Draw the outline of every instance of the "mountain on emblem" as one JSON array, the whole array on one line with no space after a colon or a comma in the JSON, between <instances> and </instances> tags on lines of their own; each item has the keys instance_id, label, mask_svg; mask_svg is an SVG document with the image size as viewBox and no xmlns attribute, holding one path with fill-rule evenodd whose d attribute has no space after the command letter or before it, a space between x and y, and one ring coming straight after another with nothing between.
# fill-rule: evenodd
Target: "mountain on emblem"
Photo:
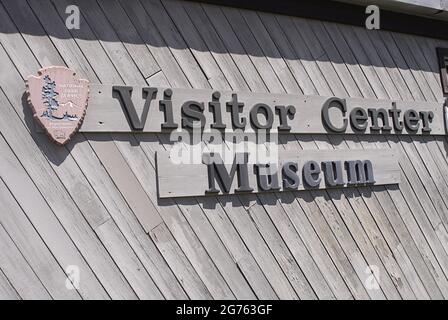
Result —
<instances>
[{"instance_id":1,"label":"mountain on emblem","mask_svg":"<svg viewBox=\"0 0 448 320\"><path fill-rule=\"evenodd\" d=\"M44 129L50 138L60 145L66 144L77 131L81 125L86 112L89 92L89 81L84 79L78 79L75 72L65 67L57 66L53 66L38 70L38 76L29 76L26 81L29 105L32 107L34 117L37 121Z\"/></svg>"}]
</instances>

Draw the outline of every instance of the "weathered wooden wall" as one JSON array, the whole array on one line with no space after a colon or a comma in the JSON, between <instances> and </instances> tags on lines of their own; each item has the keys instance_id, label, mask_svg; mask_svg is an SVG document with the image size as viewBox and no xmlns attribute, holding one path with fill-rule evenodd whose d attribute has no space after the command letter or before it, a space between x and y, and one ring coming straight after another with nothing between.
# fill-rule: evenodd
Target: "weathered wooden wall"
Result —
<instances>
[{"instance_id":1,"label":"weathered wooden wall","mask_svg":"<svg viewBox=\"0 0 448 320\"><path fill-rule=\"evenodd\" d=\"M57 0L0 0L0 298L19 299L249 299L253 298L292 299L440 299L448 297L448 145L445 137L389 136L283 136L282 147L289 150L316 149L396 148L401 154L402 183L398 186L353 188L340 190L159 200L156 195L154 151L170 149L168 136L149 134L80 133L65 147L56 146L40 133L36 133L24 96L24 79L44 65L66 65L94 83L150 85L280 93L297 93L387 99L442 101L435 47L448 46L448 42L380 31L372 31L336 24L187 2L150 0ZM73 3L80 5L82 17L80 30L67 30L64 24L66 6ZM81 275L80 290L66 290L65 269L70 265L79 265ZM368 265L380 268L379 290L368 289Z\"/></svg>"}]
</instances>

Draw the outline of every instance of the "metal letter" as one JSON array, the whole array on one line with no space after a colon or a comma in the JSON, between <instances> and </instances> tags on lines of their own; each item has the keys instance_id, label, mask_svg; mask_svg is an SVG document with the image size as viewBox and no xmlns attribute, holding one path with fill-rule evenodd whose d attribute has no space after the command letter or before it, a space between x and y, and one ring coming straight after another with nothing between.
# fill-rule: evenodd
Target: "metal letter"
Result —
<instances>
[{"instance_id":1,"label":"metal letter","mask_svg":"<svg viewBox=\"0 0 448 320\"><path fill-rule=\"evenodd\" d=\"M238 99L237 94L232 94L232 100L226 103L228 111L230 108L232 121L233 128L244 129L246 125L246 120L244 117L240 119L239 117L239 113L241 113L244 106L244 103L242 103L238 102Z\"/></svg>"},{"instance_id":2,"label":"metal letter","mask_svg":"<svg viewBox=\"0 0 448 320\"><path fill-rule=\"evenodd\" d=\"M321 177L320 176L321 170L318 163L315 161L309 161L304 164L303 171L303 181L310 187L318 187L321 181Z\"/></svg>"},{"instance_id":3,"label":"metal letter","mask_svg":"<svg viewBox=\"0 0 448 320\"><path fill-rule=\"evenodd\" d=\"M164 99L159 101L159 108L164 114L164 118L165 122L161 124L161 128L164 129L177 129L179 125L174 122L173 111L172 103L171 99L172 95L172 90L167 88L164 92Z\"/></svg>"},{"instance_id":4,"label":"metal letter","mask_svg":"<svg viewBox=\"0 0 448 320\"><path fill-rule=\"evenodd\" d=\"M112 89L113 97L119 100L122 107L133 130L143 130L145 125L151 101L156 97L157 88L146 87L142 89L142 96L145 100L145 102L141 118L141 120L138 116L134 105L131 98L132 94L133 88L129 86L113 86Z\"/></svg>"},{"instance_id":5,"label":"metal letter","mask_svg":"<svg viewBox=\"0 0 448 320\"><path fill-rule=\"evenodd\" d=\"M213 117L214 121L211 125L211 128L216 129L225 129L226 125L222 122L222 116L221 105L219 101L219 100L221 96L220 92L217 91L212 94L212 102L209 102L209 111L213 112Z\"/></svg>"},{"instance_id":6,"label":"metal letter","mask_svg":"<svg viewBox=\"0 0 448 320\"><path fill-rule=\"evenodd\" d=\"M289 131L292 129L291 128L288 124L288 117L291 121L293 119L296 112L296 108L294 106L290 105L286 107L284 106L275 106L275 112L279 115L279 119L280 125L277 127L278 131Z\"/></svg>"},{"instance_id":7,"label":"metal letter","mask_svg":"<svg viewBox=\"0 0 448 320\"><path fill-rule=\"evenodd\" d=\"M415 110L411 109L408 109L404 114L404 122L407 130L413 132L419 131L418 130L420 125L419 122L420 119L418 114Z\"/></svg>"},{"instance_id":8,"label":"metal letter","mask_svg":"<svg viewBox=\"0 0 448 320\"><path fill-rule=\"evenodd\" d=\"M195 101L188 101L183 104L181 108L182 116L182 127L192 129L195 121L199 121L202 129L205 125L206 120L203 113L205 106L204 108L204 103Z\"/></svg>"},{"instance_id":9,"label":"metal letter","mask_svg":"<svg viewBox=\"0 0 448 320\"><path fill-rule=\"evenodd\" d=\"M359 131L365 131L367 127L367 123L368 117L367 113L363 108L357 107L350 112L350 118L351 126L355 129Z\"/></svg>"},{"instance_id":10,"label":"metal letter","mask_svg":"<svg viewBox=\"0 0 448 320\"><path fill-rule=\"evenodd\" d=\"M372 125L369 129L378 131L380 130L384 131L388 131L392 130L392 129L389 124L389 120L388 113L384 108L374 109L369 107L368 111L371 117ZM383 123L383 127L379 127L378 123L379 121L377 120L381 117Z\"/></svg>"},{"instance_id":11,"label":"metal letter","mask_svg":"<svg viewBox=\"0 0 448 320\"><path fill-rule=\"evenodd\" d=\"M294 162L287 162L283 165L282 169L283 187L285 190L296 189L299 187L300 180L298 174L297 175L298 168L298 164Z\"/></svg>"},{"instance_id":12,"label":"metal letter","mask_svg":"<svg viewBox=\"0 0 448 320\"><path fill-rule=\"evenodd\" d=\"M344 133L347 127L347 119L344 118L342 127L340 128L335 127L332 123L329 116L329 109L333 107L337 108L341 110L343 116L345 117L347 110L346 102L345 99L341 99L334 97L327 99L322 108L322 120L325 127L329 130L336 133Z\"/></svg>"},{"instance_id":13,"label":"metal letter","mask_svg":"<svg viewBox=\"0 0 448 320\"><path fill-rule=\"evenodd\" d=\"M373 168L372 164L370 160L363 160L365 161L356 160L345 161L347 173L348 180L347 185L367 184L371 184L375 183Z\"/></svg>"},{"instance_id":14,"label":"metal letter","mask_svg":"<svg viewBox=\"0 0 448 320\"><path fill-rule=\"evenodd\" d=\"M256 164L255 166L257 173L257 177L258 185L259 189L264 191L275 190L279 190L280 188L278 178L278 174L277 169L275 166L274 170L270 164ZM267 174L262 174L265 173Z\"/></svg>"},{"instance_id":15,"label":"metal letter","mask_svg":"<svg viewBox=\"0 0 448 320\"><path fill-rule=\"evenodd\" d=\"M234 190L237 192L250 192L254 190L249 186L248 171L248 166L247 166L249 154L245 153L235 154L235 155L230 172L228 172L219 154L211 153L203 155L203 163L207 164L208 174L209 189L204 192L209 193L218 193L219 191L215 186L215 181L217 181L222 192L229 193L236 172L237 173L238 179L238 188ZM210 161L211 158L215 160Z\"/></svg>"},{"instance_id":16,"label":"metal letter","mask_svg":"<svg viewBox=\"0 0 448 320\"><path fill-rule=\"evenodd\" d=\"M324 173L326 184L332 187L340 186L344 185L343 175L342 170L342 166L341 161L324 161L326 162L322 162L324 170Z\"/></svg>"},{"instance_id":17,"label":"metal letter","mask_svg":"<svg viewBox=\"0 0 448 320\"><path fill-rule=\"evenodd\" d=\"M251 110L250 113L250 119L251 123L255 129L270 129L272 128L273 120L274 115L271 109L268 105L261 103L257 103L259 104L254 105ZM262 125L258 120L258 115L260 110L264 115L266 119L266 124Z\"/></svg>"}]
</instances>

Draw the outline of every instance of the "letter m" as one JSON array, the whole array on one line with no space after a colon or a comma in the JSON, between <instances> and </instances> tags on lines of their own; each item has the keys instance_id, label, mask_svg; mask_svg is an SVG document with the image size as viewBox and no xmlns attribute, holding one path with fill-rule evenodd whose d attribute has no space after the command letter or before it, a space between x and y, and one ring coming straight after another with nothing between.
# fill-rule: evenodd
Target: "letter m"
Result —
<instances>
[{"instance_id":1,"label":"letter m","mask_svg":"<svg viewBox=\"0 0 448 320\"><path fill-rule=\"evenodd\" d=\"M238 178L238 188L235 189L236 192L250 192L254 190L249 186L248 171L248 153L236 153L229 173L219 154L211 153L207 154L203 154L202 162L207 165L209 189L205 193L219 193L220 190L216 188L216 182L223 193L229 193L236 173Z\"/></svg>"},{"instance_id":2,"label":"letter m","mask_svg":"<svg viewBox=\"0 0 448 320\"><path fill-rule=\"evenodd\" d=\"M371 184L375 183L372 164L370 160L363 160L365 161L357 160L352 161L345 161L347 172L348 180L347 185L367 184Z\"/></svg>"}]
</instances>

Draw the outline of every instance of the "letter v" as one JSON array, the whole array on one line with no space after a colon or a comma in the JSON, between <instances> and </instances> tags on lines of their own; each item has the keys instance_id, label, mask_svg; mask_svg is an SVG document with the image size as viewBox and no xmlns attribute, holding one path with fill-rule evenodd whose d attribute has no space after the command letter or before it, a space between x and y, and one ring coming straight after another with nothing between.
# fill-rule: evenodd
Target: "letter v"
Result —
<instances>
[{"instance_id":1,"label":"letter v","mask_svg":"<svg viewBox=\"0 0 448 320\"><path fill-rule=\"evenodd\" d=\"M137 130L139 131L143 130L145 125L151 101L156 97L157 88L146 87L142 88L142 98L145 99L145 102L141 118L138 117L135 107L131 98L132 94L133 88L129 86L113 86L112 89L113 97L119 100L122 107L126 114L127 118L131 125L133 130ZM115 93L118 93L118 98L117 96Z\"/></svg>"}]
</instances>

